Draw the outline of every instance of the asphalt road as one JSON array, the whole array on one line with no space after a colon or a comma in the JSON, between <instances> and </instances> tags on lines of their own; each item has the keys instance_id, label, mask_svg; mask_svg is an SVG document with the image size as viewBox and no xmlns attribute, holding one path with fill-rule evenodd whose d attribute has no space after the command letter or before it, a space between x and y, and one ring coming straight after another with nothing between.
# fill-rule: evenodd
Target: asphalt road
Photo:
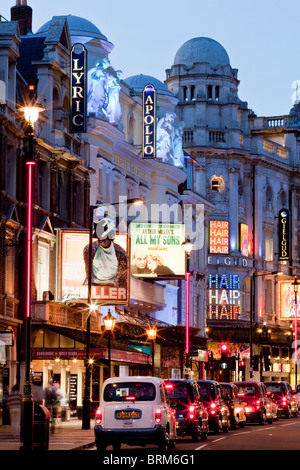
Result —
<instances>
[{"instance_id":1,"label":"asphalt road","mask_svg":"<svg viewBox=\"0 0 300 470\"><path fill-rule=\"evenodd\" d=\"M169 452L184 451L230 450L300 450L300 417L288 419L282 418L272 424L266 424L262 426L256 423L248 423L243 429L231 430L227 433L223 433L216 435L209 433L207 440L202 440L197 443L193 443L189 437L179 438L176 443L176 449ZM122 445L121 451L128 451L141 450L142 447ZM148 445L144 448L148 451L158 449L154 445ZM111 451L113 447L108 447L107 450ZM89 450L97 450L94 447Z\"/></svg>"}]
</instances>

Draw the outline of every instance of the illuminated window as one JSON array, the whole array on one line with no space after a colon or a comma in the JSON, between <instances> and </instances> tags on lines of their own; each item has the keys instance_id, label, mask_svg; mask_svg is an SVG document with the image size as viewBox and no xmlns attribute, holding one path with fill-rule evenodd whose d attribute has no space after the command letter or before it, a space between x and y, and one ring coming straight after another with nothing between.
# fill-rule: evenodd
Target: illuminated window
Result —
<instances>
[{"instance_id":1,"label":"illuminated window","mask_svg":"<svg viewBox=\"0 0 300 470\"><path fill-rule=\"evenodd\" d=\"M38 252L37 275L36 280L37 300L39 301L43 300L43 291L49 291L49 244L38 241Z\"/></svg>"},{"instance_id":2,"label":"illuminated window","mask_svg":"<svg viewBox=\"0 0 300 470\"><path fill-rule=\"evenodd\" d=\"M210 181L211 189L212 192L220 192L224 191L225 187L225 182L223 177L222 176L218 177L215 174L211 179Z\"/></svg>"},{"instance_id":3,"label":"illuminated window","mask_svg":"<svg viewBox=\"0 0 300 470\"><path fill-rule=\"evenodd\" d=\"M265 234L265 260L268 261L273 261L273 234L272 229L266 229Z\"/></svg>"}]
</instances>

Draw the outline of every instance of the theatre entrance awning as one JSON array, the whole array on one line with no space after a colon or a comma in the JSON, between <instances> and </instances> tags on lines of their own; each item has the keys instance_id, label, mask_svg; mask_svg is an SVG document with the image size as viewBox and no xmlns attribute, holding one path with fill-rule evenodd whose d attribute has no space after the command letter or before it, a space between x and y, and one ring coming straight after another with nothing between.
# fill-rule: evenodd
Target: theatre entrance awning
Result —
<instances>
[{"instance_id":1,"label":"theatre entrance awning","mask_svg":"<svg viewBox=\"0 0 300 470\"><path fill-rule=\"evenodd\" d=\"M84 359L86 356L86 331L48 325L34 325L32 334L33 340L32 355L32 359L53 359L57 358L64 359ZM111 341L111 360L120 364L127 363L146 365L151 365L152 361L151 356L116 340L112 336ZM34 336L42 329L47 329L57 334L74 340L74 347L59 347L59 343L56 347L34 347ZM108 340L101 334L91 333L90 344L90 357L105 363L108 358Z\"/></svg>"}]
</instances>

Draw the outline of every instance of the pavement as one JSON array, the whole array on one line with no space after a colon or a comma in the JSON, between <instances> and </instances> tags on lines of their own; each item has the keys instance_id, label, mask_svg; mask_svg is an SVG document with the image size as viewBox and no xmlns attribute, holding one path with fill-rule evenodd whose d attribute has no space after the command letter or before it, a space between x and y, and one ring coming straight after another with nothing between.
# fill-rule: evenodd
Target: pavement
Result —
<instances>
[{"instance_id":1,"label":"pavement","mask_svg":"<svg viewBox=\"0 0 300 470\"><path fill-rule=\"evenodd\" d=\"M49 430L49 439L48 450L84 450L92 447L95 445L94 430L94 420L91 420L90 425L90 429L82 429L82 421L77 418L71 418L69 421L57 422L54 426L50 425ZM14 437L11 431L11 427L9 425L0 426L0 451L5 450L11 451L20 450L20 439Z\"/></svg>"}]
</instances>

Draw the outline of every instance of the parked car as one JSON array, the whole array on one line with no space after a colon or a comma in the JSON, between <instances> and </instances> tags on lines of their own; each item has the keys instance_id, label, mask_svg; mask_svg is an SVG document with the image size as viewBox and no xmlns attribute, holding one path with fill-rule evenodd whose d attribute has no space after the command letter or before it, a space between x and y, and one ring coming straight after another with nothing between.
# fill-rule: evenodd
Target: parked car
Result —
<instances>
[{"instance_id":1,"label":"parked car","mask_svg":"<svg viewBox=\"0 0 300 470\"><path fill-rule=\"evenodd\" d=\"M100 399L100 403L95 416L95 425L94 429L96 446L98 451L104 451L108 445L112 445L114 450L119 450L123 442L129 445L145 445L149 443L155 443L162 450L174 447L176 438L176 426L174 414L171 409L165 392L163 379L153 377L136 377L130 376L107 379L104 383Z\"/></svg>"},{"instance_id":2,"label":"parked car","mask_svg":"<svg viewBox=\"0 0 300 470\"><path fill-rule=\"evenodd\" d=\"M244 382L234 382L238 389L238 396L245 407L247 421L258 421L262 425L267 421L271 424L276 417L274 408L271 401L266 394L266 390L263 383L259 382Z\"/></svg>"},{"instance_id":3,"label":"parked car","mask_svg":"<svg viewBox=\"0 0 300 470\"><path fill-rule=\"evenodd\" d=\"M300 410L300 384L297 384L296 387L295 394L297 401L298 406L298 410Z\"/></svg>"},{"instance_id":4,"label":"parked car","mask_svg":"<svg viewBox=\"0 0 300 470\"><path fill-rule=\"evenodd\" d=\"M224 432L228 432L230 424L230 412L222 396L221 388L218 382L211 380L201 380L196 382L200 389L200 398L206 409L208 413L208 419L209 429L218 435L222 429Z\"/></svg>"},{"instance_id":5,"label":"parked car","mask_svg":"<svg viewBox=\"0 0 300 470\"><path fill-rule=\"evenodd\" d=\"M191 436L194 443L197 442L201 439L206 439L208 431L208 414L204 406L200 400L200 394L197 383L191 380L177 379L179 380L165 380L165 389L170 402L171 408L175 414L176 420L176 428L177 436Z\"/></svg>"},{"instance_id":6,"label":"parked car","mask_svg":"<svg viewBox=\"0 0 300 470\"><path fill-rule=\"evenodd\" d=\"M238 396L238 389L235 384L229 383L220 383L223 399L224 397L225 402L229 409L230 415L230 422L232 430L238 427L243 428L245 424L246 420L246 412L245 407L242 403Z\"/></svg>"},{"instance_id":7,"label":"parked car","mask_svg":"<svg viewBox=\"0 0 300 470\"><path fill-rule=\"evenodd\" d=\"M278 407L278 411L280 416L285 415L288 419L292 415L297 417L298 411L298 406L297 399L295 396L295 394L288 383L283 381L276 382L265 382L264 384L267 390L268 396L276 403Z\"/></svg>"}]
</instances>

